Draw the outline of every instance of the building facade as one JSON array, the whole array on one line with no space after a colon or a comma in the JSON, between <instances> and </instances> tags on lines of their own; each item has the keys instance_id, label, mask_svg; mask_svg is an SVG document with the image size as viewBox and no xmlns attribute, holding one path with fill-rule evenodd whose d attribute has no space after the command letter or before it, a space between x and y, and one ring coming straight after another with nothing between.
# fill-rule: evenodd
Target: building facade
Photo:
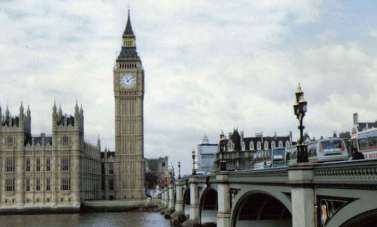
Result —
<instances>
[{"instance_id":1,"label":"building facade","mask_svg":"<svg viewBox=\"0 0 377 227\"><path fill-rule=\"evenodd\" d=\"M115 179L114 168L116 165L115 152L107 149L105 149L104 152L101 152L101 166L102 180L101 184L102 194L102 199L107 200L111 200L115 199Z\"/></svg>"},{"instance_id":2,"label":"building facade","mask_svg":"<svg viewBox=\"0 0 377 227\"><path fill-rule=\"evenodd\" d=\"M127 199L125 200L141 199L145 198L144 185L144 127L143 122L144 76L144 71L141 60L136 49L136 39L131 24L129 13L127 23L122 39L123 39L121 51L115 62L113 75L115 104L115 153L116 163L115 170L115 195L116 199L120 200Z\"/></svg>"},{"instance_id":3,"label":"building facade","mask_svg":"<svg viewBox=\"0 0 377 227\"><path fill-rule=\"evenodd\" d=\"M358 113L354 113L353 116L353 121L352 134L352 138L356 138L356 134L359 132L373 128L377 128L377 120L373 122L361 122L359 121L359 117Z\"/></svg>"},{"instance_id":4,"label":"building facade","mask_svg":"<svg viewBox=\"0 0 377 227\"><path fill-rule=\"evenodd\" d=\"M145 159L145 182L146 192L148 196L155 197L161 192L160 189L171 183L172 179L172 171L169 167L169 163L168 156L164 156L166 157L153 158Z\"/></svg>"},{"instance_id":5,"label":"building facade","mask_svg":"<svg viewBox=\"0 0 377 227\"><path fill-rule=\"evenodd\" d=\"M254 137L245 137L243 132L239 133L238 130L234 130L231 134L230 132L227 138L222 132L220 135L220 139L218 147L218 151L216 157L217 168L221 167L220 166L220 161L223 160L225 161L227 170L254 169L259 163L263 163L271 160L271 150L275 148L284 148L289 147L292 143L292 137L291 133L286 136L265 136L261 133L257 133Z\"/></svg>"},{"instance_id":6,"label":"building facade","mask_svg":"<svg viewBox=\"0 0 377 227\"><path fill-rule=\"evenodd\" d=\"M200 144L198 144L197 149L197 172L200 173L207 174L216 170L216 166L215 163L216 159L216 155L218 148L218 144L211 144L207 136L204 136Z\"/></svg>"},{"instance_id":7,"label":"building facade","mask_svg":"<svg viewBox=\"0 0 377 227\"><path fill-rule=\"evenodd\" d=\"M171 169L170 171L169 166L168 155L164 157L155 158L151 158L145 159L146 166L145 164L145 170L146 174L151 174L157 177L157 184L160 188L170 183L171 179Z\"/></svg>"},{"instance_id":8,"label":"building facade","mask_svg":"<svg viewBox=\"0 0 377 227\"><path fill-rule=\"evenodd\" d=\"M100 142L95 146L84 142L84 118L83 109L75 106L74 115L65 115L54 103L52 114L52 136L47 136L43 133L39 136L33 136L31 132L31 113L29 107L25 114L24 107L20 106L18 115L12 116L7 108L4 114L0 111L0 209L57 208L79 209L82 201L98 199L101 192L100 183L101 179L100 150Z\"/></svg>"}]
</instances>

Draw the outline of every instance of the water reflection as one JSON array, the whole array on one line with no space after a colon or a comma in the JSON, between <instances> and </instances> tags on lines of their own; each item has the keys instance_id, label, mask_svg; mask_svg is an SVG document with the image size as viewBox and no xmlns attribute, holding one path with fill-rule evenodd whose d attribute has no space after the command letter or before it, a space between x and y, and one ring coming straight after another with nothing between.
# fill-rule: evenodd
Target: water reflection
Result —
<instances>
[{"instance_id":1,"label":"water reflection","mask_svg":"<svg viewBox=\"0 0 377 227\"><path fill-rule=\"evenodd\" d=\"M86 227L150 227L154 226L163 227L170 227L169 222L163 218L163 216L158 213L144 212L121 212L117 213L97 213L75 214L59 214L37 215L14 215L0 216L0 220L1 226L24 227L65 227L69 226Z\"/></svg>"}]
</instances>

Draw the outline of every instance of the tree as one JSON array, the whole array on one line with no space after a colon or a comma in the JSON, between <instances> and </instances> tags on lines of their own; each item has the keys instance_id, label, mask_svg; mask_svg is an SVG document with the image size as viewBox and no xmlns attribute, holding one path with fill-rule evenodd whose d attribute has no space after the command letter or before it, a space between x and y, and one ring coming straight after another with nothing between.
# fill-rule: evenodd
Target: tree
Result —
<instances>
[{"instance_id":1,"label":"tree","mask_svg":"<svg viewBox=\"0 0 377 227\"><path fill-rule=\"evenodd\" d=\"M157 186L158 182L158 176L157 176L154 174L150 172L146 172L145 175L145 184L146 188L151 189L155 188Z\"/></svg>"},{"instance_id":2,"label":"tree","mask_svg":"<svg viewBox=\"0 0 377 227\"><path fill-rule=\"evenodd\" d=\"M352 146L351 133L348 131L344 131L346 132L341 132L339 133L339 137L343 139L345 141L348 151L350 152L352 148Z\"/></svg>"}]
</instances>

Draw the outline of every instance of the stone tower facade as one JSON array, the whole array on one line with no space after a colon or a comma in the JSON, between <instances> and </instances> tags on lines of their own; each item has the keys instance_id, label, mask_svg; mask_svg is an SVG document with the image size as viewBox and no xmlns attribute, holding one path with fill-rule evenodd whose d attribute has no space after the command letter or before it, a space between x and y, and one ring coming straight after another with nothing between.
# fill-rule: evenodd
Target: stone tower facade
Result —
<instances>
[{"instance_id":1,"label":"stone tower facade","mask_svg":"<svg viewBox=\"0 0 377 227\"><path fill-rule=\"evenodd\" d=\"M7 107L4 115L0 108L0 212L4 210L41 209L79 209L82 202L86 200L99 199L101 194L101 177L100 144L94 145L89 144L84 141L84 118L83 109L76 104L73 116L64 114L60 107L53 106L52 115L52 135L48 136L44 133L38 136L33 136L31 130L31 112L29 108L25 111L22 104L17 115L11 115Z\"/></svg>"},{"instance_id":2,"label":"stone tower facade","mask_svg":"<svg viewBox=\"0 0 377 227\"><path fill-rule=\"evenodd\" d=\"M142 199L145 197L144 188L144 143L143 117L144 80L144 70L136 49L136 39L131 24L130 15L128 12L128 18L126 27L122 37L122 46L121 51L115 63L113 77L114 84L115 110L115 140L116 164L115 168L116 186L116 199L125 199L129 200L136 199Z\"/></svg>"}]
</instances>

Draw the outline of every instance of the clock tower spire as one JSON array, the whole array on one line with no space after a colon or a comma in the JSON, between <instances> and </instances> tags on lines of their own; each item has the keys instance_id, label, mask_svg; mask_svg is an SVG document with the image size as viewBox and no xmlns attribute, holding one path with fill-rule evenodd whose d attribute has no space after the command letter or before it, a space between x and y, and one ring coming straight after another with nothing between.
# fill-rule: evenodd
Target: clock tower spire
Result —
<instances>
[{"instance_id":1,"label":"clock tower spire","mask_svg":"<svg viewBox=\"0 0 377 227\"><path fill-rule=\"evenodd\" d=\"M133 58L136 60L140 61L136 48L136 37L133 31L132 24L131 26L130 10L128 10L127 24L123 33L122 40L123 40L122 44L122 48L120 53L118 57L118 60L123 60Z\"/></svg>"},{"instance_id":2,"label":"clock tower spire","mask_svg":"<svg viewBox=\"0 0 377 227\"><path fill-rule=\"evenodd\" d=\"M115 150L116 166L114 166L115 174L115 193L117 199L142 199L145 197L144 190L144 127L143 120L144 76L144 72L141 60L137 52L136 45L136 38L131 24L130 11L128 11L127 23L122 38L122 45L121 50L116 60L113 74L115 106Z\"/></svg>"}]
</instances>

